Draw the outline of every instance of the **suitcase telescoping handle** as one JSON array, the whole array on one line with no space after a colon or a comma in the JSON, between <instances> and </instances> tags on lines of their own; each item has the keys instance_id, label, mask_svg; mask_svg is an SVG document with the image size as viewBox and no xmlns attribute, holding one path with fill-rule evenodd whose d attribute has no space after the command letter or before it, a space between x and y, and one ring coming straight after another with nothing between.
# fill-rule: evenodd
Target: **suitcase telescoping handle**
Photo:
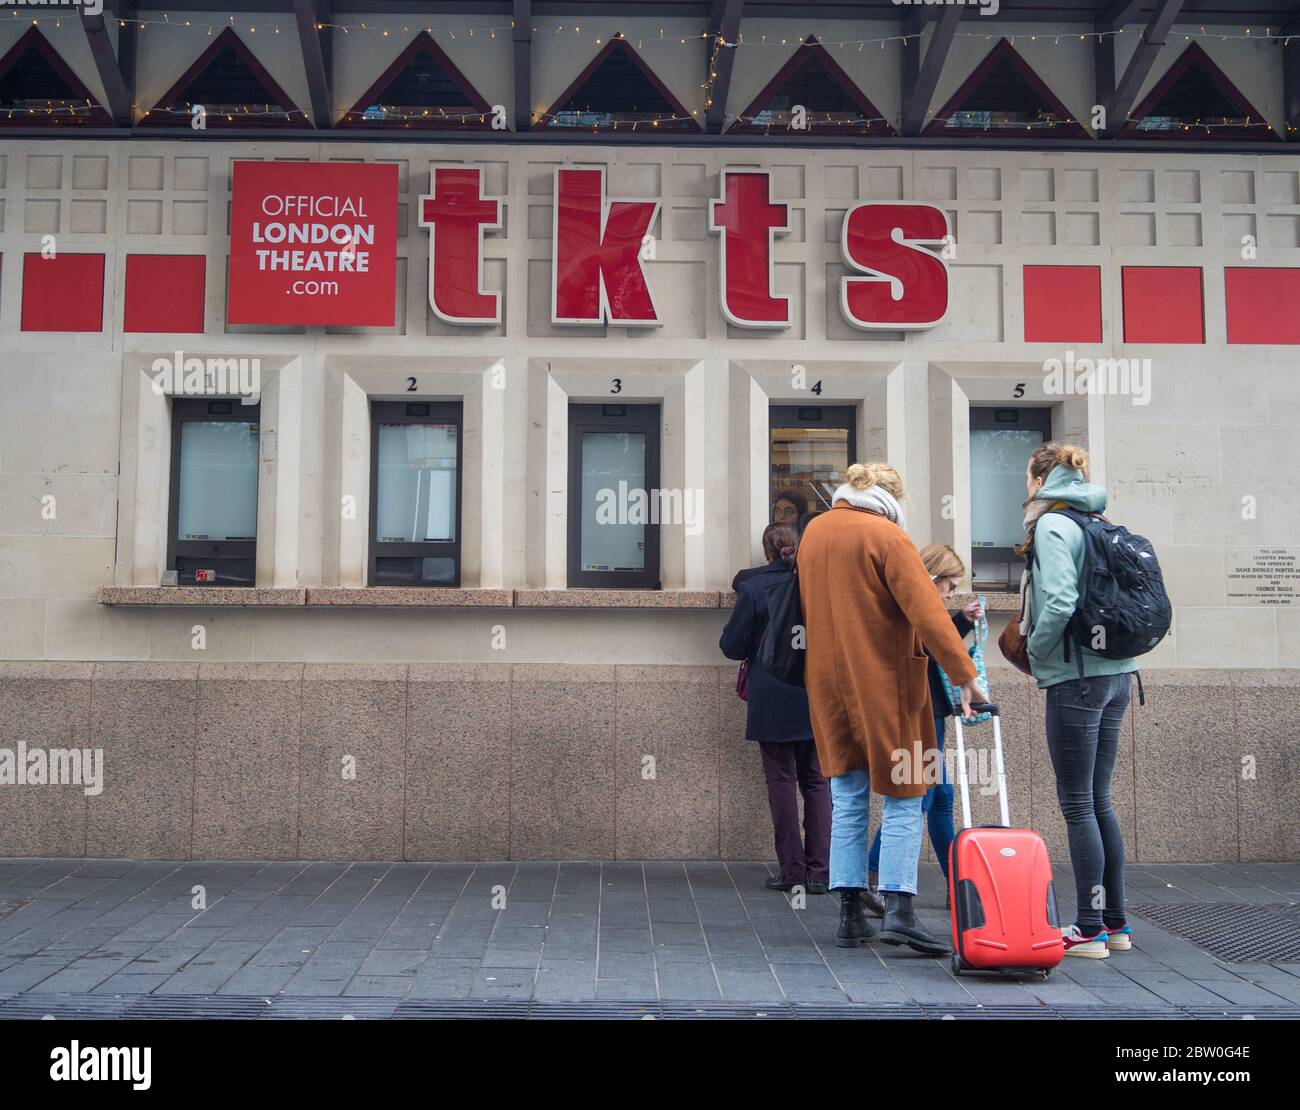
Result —
<instances>
[{"instance_id":1,"label":"suitcase telescoping handle","mask_svg":"<svg viewBox=\"0 0 1300 1110\"><path fill-rule=\"evenodd\" d=\"M991 703L973 703L971 707L972 713L990 713L993 723L995 767L999 796L1001 826L1010 827L1002 745L1000 731L1000 711L998 705ZM954 711L953 716L957 749L957 771L961 794L963 815L963 827L970 827L972 822L967 768L965 758L964 733L960 711Z\"/></svg>"}]
</instances>

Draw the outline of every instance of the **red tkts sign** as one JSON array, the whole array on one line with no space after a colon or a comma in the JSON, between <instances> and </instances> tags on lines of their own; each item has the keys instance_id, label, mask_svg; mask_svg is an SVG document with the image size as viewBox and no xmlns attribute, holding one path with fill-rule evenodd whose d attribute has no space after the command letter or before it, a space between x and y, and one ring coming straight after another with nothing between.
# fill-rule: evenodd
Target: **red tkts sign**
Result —
<instances>
[{"instance_id":1,"label":"red tkts sign","mask_svg":"<svg viewBox=\"0 0 1300 1110\"><path fill-rule=\"evenodd\" d=\"M395 323L398 167L393 164L363 164L236 162L233 168L228 320L232 324L269 324L391 326Z\"/></svg>"},{"instance_id":2,"label":"red tkts sign","mask_svg":"<svg viewBox=\"0 0 1300 1110\"><path fill-rule=\"evenodd\" d=\"M604 166L574 166L555 169L551 269L551 320L555 324L649 326L662 324L653 293L654 235L660 201L608 198ZM844 214L840 250L851 275L840 278L840 311L849 324L862 329L910 330L935 327L947 317L949 282L942 249L951 243L945 212L932 206L911 201L861 202ZM749 328L790 328L791 296L776 292L774 238L790 231L790 204L774 199L769 171L725 168L720 173L720 196L708 204L708 228L719 237L719 304L730 325ZM429 301L434 313L449 324L478 325L500 323L500 296L483 288L483 235L501 227L502 198L484 195L481 168L466 166L434 169L431 193L420 198L420 223L430 231Z\"/></svg>"}]
</instances>

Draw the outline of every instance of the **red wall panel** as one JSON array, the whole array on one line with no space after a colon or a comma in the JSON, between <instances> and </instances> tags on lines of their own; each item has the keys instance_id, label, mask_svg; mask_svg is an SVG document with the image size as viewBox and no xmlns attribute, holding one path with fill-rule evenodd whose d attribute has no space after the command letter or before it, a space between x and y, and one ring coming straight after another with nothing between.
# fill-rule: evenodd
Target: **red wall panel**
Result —
<instances>
[{"instance_id":1,"label":"red wall panel","mask_svg":"<svg viewBox=\"0 0 1300 1110\"><path fill-rule=\"evenodd\" d=\"M1300 344L1300 268L1248 267L1227 267L1225 273L1227 342L1231 344Z\"/></svg>"},{"instance_id":2,"label":"red wall panel","mask_svg":"<svg viewBox=\"0 0 1300 1110\"><path fill-rule=\"evenodd\" d=\"M1134 343L1200 344L1205 342L1203 309L1202 270L1198 267L1122 267L1124 324L1124 341Z\"/></svg>"},{"instance_id":3,"label":"red wall panel","mask_svg":"<svg viewBox=\"0 0 1300 1110\"><path fill-rule=\"evenodd\" d=\"M1102 338L1101 305L1101 274L1098 266L1061 266L1027 265L1023 268L1024 305L1024 338L1026 342L1100 342Z\"/></svg>"},{"instance_id":4,"label":"red wall panel","mask_svg":"<svg viewBox=\"0 0 1300 1110\"><path fill-rule=\"evenodd\" d=\"M21 330L27 332L98 332L102 330L105 257L101 254L59 254L46 259L39 253L26 253L23 259L23 281L21 311Z\"/></svg>"},{"instance_id":5,"label":"red wall panel","mask_svg":"<svg viewBox=\"0 0 1300 1110\"><path fill-rule=\"evenodd\" d=\"M204 331L204 306L206 257L199 255L128 255L126 263L124 331L131 333L147 332L200 333Z\"/></svg>"}]
</instances>

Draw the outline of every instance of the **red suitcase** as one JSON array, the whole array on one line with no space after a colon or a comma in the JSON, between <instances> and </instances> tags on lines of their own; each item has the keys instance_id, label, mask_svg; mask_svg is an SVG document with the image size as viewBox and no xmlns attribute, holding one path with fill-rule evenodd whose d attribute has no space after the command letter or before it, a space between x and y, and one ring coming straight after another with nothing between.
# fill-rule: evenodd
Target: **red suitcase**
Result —
<instances>
[{"instance_id":1,"label":"red suitcase","mask_svg":"<svg viewBox=\"0 0 1300 1110\"><path fill-rule=\"evenodd\" d=\"M957 833L950 850L949 883L954 944L953 974L968 970L1011 972L1040 972L1044 980L1064 956L1048 849L1040 836L1032 830L1010 828L998 706L978 703L972 710L992 713L995 761L1001 825L972 827L963 730L960 713L954 715L958 780L962 798L963 826Z\"/></svg>"}]
</instances>

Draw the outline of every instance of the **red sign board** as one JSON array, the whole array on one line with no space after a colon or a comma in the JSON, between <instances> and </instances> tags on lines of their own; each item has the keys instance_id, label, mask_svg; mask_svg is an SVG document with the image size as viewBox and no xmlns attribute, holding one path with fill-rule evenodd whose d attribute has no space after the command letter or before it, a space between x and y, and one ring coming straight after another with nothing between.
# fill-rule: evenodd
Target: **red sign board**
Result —
<instances>
[{"instance_id":1,"label":"red sign board","mask_svg":"<svg viewBox=\"0 0 1300 1110\"><path fill-rule=\"evenodd\" d=\"M396 164L236 162L233 169L228 320L230 324L392 326L395 322L398 170Z\"/></svg>"}]
</instances>

